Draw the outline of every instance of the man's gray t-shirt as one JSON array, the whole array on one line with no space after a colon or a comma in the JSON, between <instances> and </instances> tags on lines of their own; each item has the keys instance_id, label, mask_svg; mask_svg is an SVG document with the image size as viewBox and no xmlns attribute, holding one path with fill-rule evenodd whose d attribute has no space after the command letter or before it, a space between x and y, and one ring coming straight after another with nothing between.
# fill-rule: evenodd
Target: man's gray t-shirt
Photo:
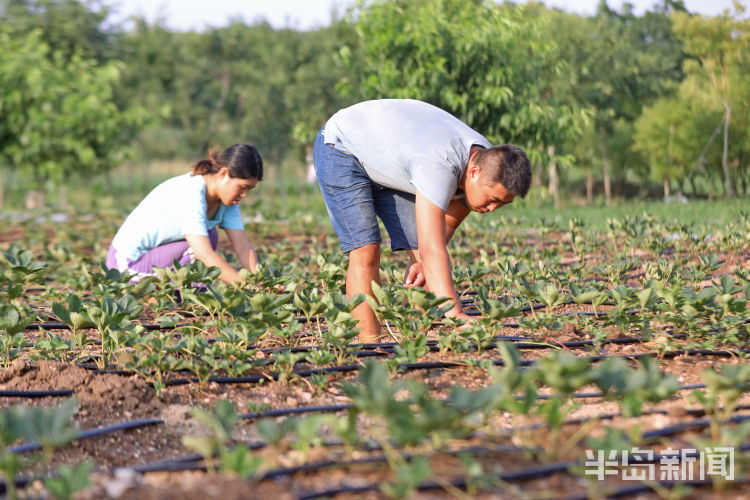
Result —
<instances>
[{"instance_id":1,"label":"man's gray t-shirt","mask_svg":"<svg viewBox=\"0 0 750 500\"><path fill-rule=\"evenodd\" d=\"M463 175L467 166L472 145L492 147L487 139L447 112L430 104L416 100L398 99L384 99L363 102L341 110L332 116L326 124L324 132L325 143L333 145L337 150L351 154L358 159L373 182L393 189L414 194L418 191L434 204L445 210L456 193L459 181Z\"/></svg>"}]
</instances>

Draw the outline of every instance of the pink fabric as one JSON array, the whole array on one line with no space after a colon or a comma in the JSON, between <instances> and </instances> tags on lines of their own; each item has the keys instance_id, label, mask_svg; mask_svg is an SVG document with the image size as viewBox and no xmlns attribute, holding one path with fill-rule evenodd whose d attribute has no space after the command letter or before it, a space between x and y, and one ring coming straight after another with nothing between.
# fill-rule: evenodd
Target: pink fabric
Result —
<instances>
[{"instance_id":1,"label":"pink fabric","mask_svg":"<svg viewBox=\"0 0 750 500\"><path fill-rule=\"evenodd\" d=\"M140 274L153 274L153 267L172 267L173 261L177 260L181 266L183 266L194 261L195 259L186 240L178 240L154 248L143 254L135 261L128 261L128 269L136 272ZM107 257L106 262L107 267L111 269L118 269L116 257L116 251L113 246L110 246ZM213 249L216 250L218 243L218 231L216 226L207 232Z\"/></svg>"}]
</instances>

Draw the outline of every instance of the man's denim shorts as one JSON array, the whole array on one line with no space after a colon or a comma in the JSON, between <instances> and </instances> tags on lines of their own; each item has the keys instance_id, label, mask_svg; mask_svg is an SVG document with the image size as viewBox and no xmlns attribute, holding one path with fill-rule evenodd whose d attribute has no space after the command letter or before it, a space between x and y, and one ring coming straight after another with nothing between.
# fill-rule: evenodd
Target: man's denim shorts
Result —
<instances>
[{"instance_id":1,"label":"man's denim shorts","mask_svg":"<svg viewBox=\"0 0 750 500\"><path fill-rule=\"evenodd\" d=\"M381 219L390 237L392 250L417 249L418 246L414 195L381 186L370 179L363 167L355 156L337 150L330 144L325 144L322 129L314 140L313 159L315 169L330 219L342 245L343 252L347 252L366 245L381 242L381 234L376 216Z\"/></svg>"}]
</instances>

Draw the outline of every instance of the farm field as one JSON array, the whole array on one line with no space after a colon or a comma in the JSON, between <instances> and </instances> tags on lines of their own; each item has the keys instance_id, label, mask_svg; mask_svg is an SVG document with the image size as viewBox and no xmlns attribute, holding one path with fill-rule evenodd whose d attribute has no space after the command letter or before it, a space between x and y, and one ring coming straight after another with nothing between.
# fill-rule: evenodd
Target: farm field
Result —
<instances>
[{"instance_id":1,"label":"farm field","mask_svg":"<svg viewBox=\"0 0 750 500\"><path fill-rule=\"evenodd\" d=\"M121 219L115 214L3 219L0 229L0 464L3 492L11 497L72 496L79 498L258 498L605 498L750 498L748 479L750 451L750 209L739 202L717 218L652 216L643 211L591 220L508 214L467 220L449 247L455 280L465 308L478 322L466 329L442 317L443 304L427 291L402 288L404 257L385 251L375 310L389 337L381 344L358 344L350 311L359 301L348 302L343 292L346 260L328 223L317 214L246 224L264 265L240 290L215 281L216 272L197 263L131 284L129 277L102 268L108 245ZM674 205L674 215L690 209Z\"/></svg>"}]
</instances>

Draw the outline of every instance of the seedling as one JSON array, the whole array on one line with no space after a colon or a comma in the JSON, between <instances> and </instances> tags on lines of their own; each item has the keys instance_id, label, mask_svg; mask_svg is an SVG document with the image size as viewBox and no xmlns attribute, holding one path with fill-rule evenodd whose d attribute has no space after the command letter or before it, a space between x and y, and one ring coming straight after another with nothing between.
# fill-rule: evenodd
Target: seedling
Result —
<instances>
[{"instance_id":1,"label":"seedling","mask_svg":"<svg viewBox=\"0 0 750 500\"><path fill-rule=\"evenodd\" d=\"M33 317L22 317L16 308L9 304L0 305L0 352L2 355L2 367L8 367L15 359L21 355L21 351L25 344L25 340L23 334L24 329L33 321Z\"/></svg>"},{"instance_id":2,"label":"seedling","mask_svg":"<svg viewBox=\"0 0 750 500\"><path fill-rule=\"evenodd\" d=\"M45 479L44 484L48 491L56 498L63 500L67 500L73 498L75 493L83 490L91 485L90 475L93 467L92 463L88 461L84 461L72 467L68 464L64 464L59 467L55 476Z\"/></svg>"},{"instance_id":3,"label":"seedling","mask_svg":"<svg viewBox=\"0 0 750 500\"><path fill-rule=\"evenodd\" d=\"M580 305L591 302L595 318L598 317L597 308L606 302L609 297L607 293L591 288L582 289L574 283L570 283L570 296L576 304Z\"/></svg>"},{"instance_id":4,"label":"seedling","mask_svg":"<svg viewBox=\"0 0 750 500\"><path fill-rule=\"evenodd\" d=\"M5 484L8 498L13 499L17 498L15 483L16 474L25 467L37 461L41 458L45 464L49 462L54 448L65 445L75 437L77 432L71 425L71 418L77 407L76 399L69 399L55 408L26 407L20 406L0 411L0 471L5 479ZM10 446L23 436L29 443L35 442L42 445L43 452L41 457L35 455L23 457L19 454L10 452Z\"/></svg>"},{"instance_id":5,"label":"seedling","mask_svg":"<svg viewBox=\"0 0 750 500\"><path fill-rule=\"evenodd\" d=\"M85 333L80 331L87 328L91 328L95 326L94 322L89 318L82 305L80 298L75 293L68 294L67 305L55 302L52 306L52 310L59 319L70 327L77 346L83 348L90 343Z\"/></svg>"},{"instance_id":6,"label":"seedling","mask_svg":"<svg viewBox=\"0 0 750 500\"><path fill-rule=\"evenodd\" d=\"M34 344L34 348L39 352L38 356L34 356L33 358L46 359L55 359L63 362L67 360L67 353L72 349L73 343L51 332L45 332L45 337L39 338Z\"/></svg>"},{"instance_id":7,"label":"seedling","mask_svg":"<svg viewBox=\"0 0 750 500\"><path fill-rule=\"evenodd\" d=\"M35 260L32 252L28 250L23 250L18 244L13 244L9 249L0 253L0 263L3 263L5 268L3 273L10 282L21 286L21 295L25 294L29 287L35 284L40 284L44 282L44 275L49 271L50 267L48 264Z\"/></svg>"},{"instance_id":8,"label":"seedling","mask_svg":"<svg viewBox=\"0 0 750 500\"><path fill-rule=\"evenodd\" d=\"M308 353L304 352L294 352L290 350L284 350L273 354L274 366L275 370L279 373L279 380L288 381L294 374L294 369L296 364L303 361L307 358Z\"/></svg>"},{"instance_id":9,"label":"seedling","mask_svg":"<svg viewBox=\"0 0 750 500\"><path fill-rule=\"evenodd\" d=\"M197 406L191 410L191 415L208 429L208 434L203 436L183 436L182 441L184 446L197 452L203 457L209 471L213 472L215 467L212 458L218 455L226 455L228 464L247 465L246 456L239 456L228 453L227 446L231 439L235 426L239 420L231 402L224 400L218 400L215 405L213 411L209 412Z\"/></svg>"},{"instance_id":10,"label":"seedling","mask_svg":"<svg viewBox=\"0 0 750 500\"><path fill-rule=\"evenodd\" d=\"M620 358L609 359L600 364L592 373L592 381L598 385L606 398L619 400L622 406L624 416L639 416L642 412L642 407L645 402L657 402L667 399L679 390L679 384L676 378L661 372L652 357L641 358L638 370L629 370L626 362Z\"/></svg>"},{"instance_id":11,"label":"seedling","mask_svg":"<svg viewBox=\"0 0 750 500\"><path fill-rule=\"evenodd\" d=\"M419 358L425 355L429 352L429 348L427 344L427 338L424 336L420 336L415 339L402 340L396 347L394 357L389 360L389 365L394 366L404 363L416 363Z\"/></svg>"},{"instance_id":12,"label":"seedling","mask_svg":"<svg viewBox=\"0 0 750 500\"><path fill-rule=\"evenodd\" d=\"M346 269L344 265L345 256L338 254L330 254L325 252L317 255L317 263L320 268L320 272L315 280L320 283L323 289L329 292L339 291L346 275Z\"/></svg>"},{"instance_id":13,"label":"seedling","mask_svg":"<svg viewBox=\"0 0 750 500\"><path fill-rule=\"evenodd\" d=\"M706 385L706 395L696 391L693 395L703 404L707 414L712 416L711 431L713 439L718 439L722 421L728 419L732 414L737 406L739 397L746 392L750 392L750 365L744 364L723 365L721 371L705 370L700 374Z\"/></svg>"}]
</instances>

